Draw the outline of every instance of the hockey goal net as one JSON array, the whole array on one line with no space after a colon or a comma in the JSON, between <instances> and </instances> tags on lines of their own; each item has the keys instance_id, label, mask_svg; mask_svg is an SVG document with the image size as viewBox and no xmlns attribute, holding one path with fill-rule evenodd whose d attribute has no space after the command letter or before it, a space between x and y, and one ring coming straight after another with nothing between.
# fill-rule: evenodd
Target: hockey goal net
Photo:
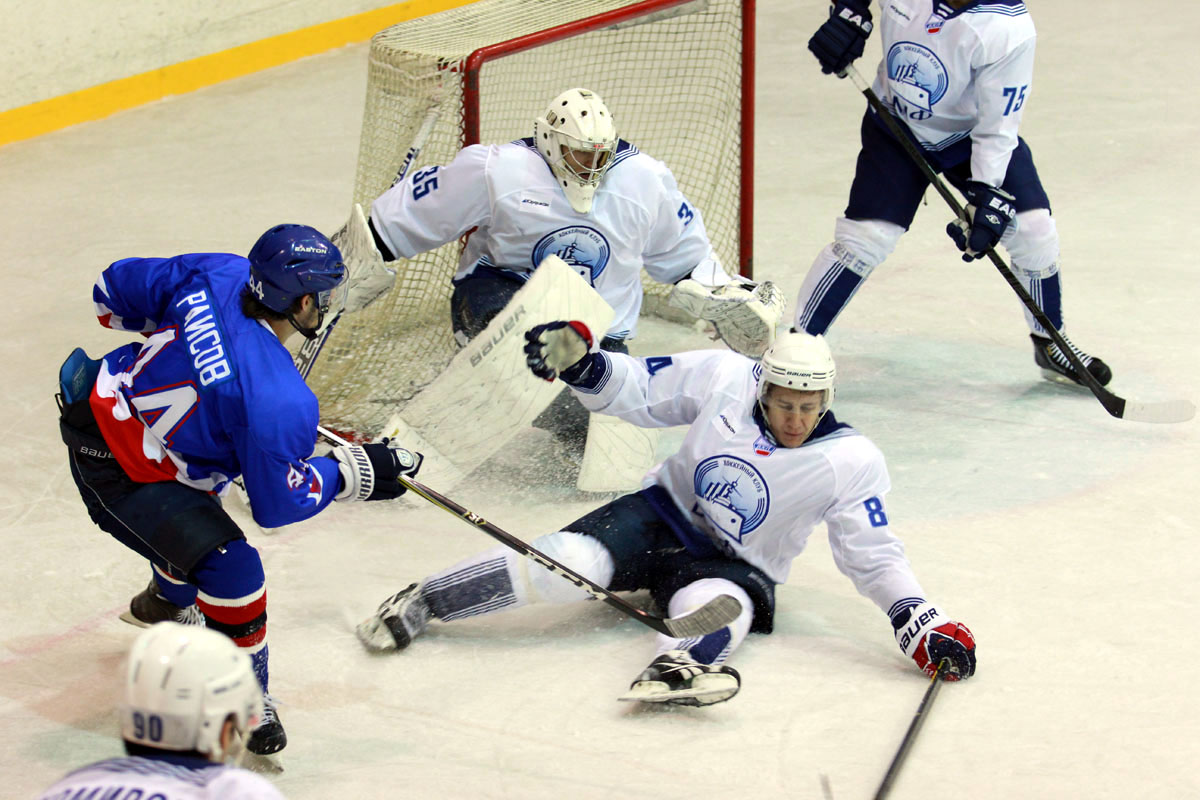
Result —
<instances>
[{"instance_id":1,"label":"hockey goal net","mask_svg":"<svg viewBox=\"0 0 1200 800\"><path fill-rule=\"evenodd\" d=\"M669 165L686 195L701 210L709 234L727 270L750 274L754 0L479 0L468 5L396 25L377 34L371 41L367 92L353 199L369 212L371 201L387 189L422 127L429 132L409 173L429 164L447 164L462 146L475 143L500 143L531 136L534 117L561 91L578 85L598 92L612 111L620 136ZM449 299L462 243L456 242L397 264L398 277L394 290L361 313L342 317L308 378L328 424L372 436L447 364L457 350L450 327ZM647 279L646 310L661 309L666 288Z\"/></svg>"}]
</instances>

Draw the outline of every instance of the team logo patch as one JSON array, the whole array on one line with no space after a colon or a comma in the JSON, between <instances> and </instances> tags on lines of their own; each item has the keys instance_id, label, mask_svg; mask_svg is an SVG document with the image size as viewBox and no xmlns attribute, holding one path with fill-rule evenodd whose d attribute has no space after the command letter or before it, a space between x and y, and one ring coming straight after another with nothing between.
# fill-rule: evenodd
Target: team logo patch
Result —
<instances>
[{"instance_id":1,"label":"team logo patch","mask_svg":"<svg viewBox=\"0 0 1200 800\"><path fill-rule=\"evenodd\" d=\"M946 94L949 83L949 73L936 54L924 46L911 42L898 42L891 47L886 58L887 72L893 110L897 116L916 121L928 119L933 115L933 107Z\"/></svg>"},{"instance_id":2,"label":"team logo patch","mask_svg":"<svg viewBox=\"0 0 1200 800\"><path fill-rule=\"evenodd\" d=\"M761 436L754 442L754 450L757 455L764 456L770 456L776 449L776 445L772 444L765 436Z\"/></svg>"},{"instance_id":3,"label":"team logo patch","mask_svg":"<svg viewBox=\"0 0 1200 800\"><path fill-rule=\"evenodd\" d=\"M293 465L289 465L286 481L289 488L293 490L297 489L304 485L306 481L305 475Z\"/></svg>"},{"instance_id":4,"label":"team logo patch","mask_svg":"<svg viewBox=\"0 0 1200 800\"><path fill-rule=\"evenodd\" d=\"M694 476L694 491L697 501L693 510L708 520L713 527L730 539L740 544L764 521L769 510L770 500L769 489L760 472L745 460L727 455L719 455L707 459L698 464Z\"/></svg>"},{"instance_id":5,"label":"team logo patch","mask_svg":"<svg viewBox=\"0 0 1200 800\"><path fill-rule=\"evenodd\" d=\"M926 24L927 33L932 34L939 33L944 23L944 19L935 13L929 19Z\"/></svg>"},{"instance_id":6,"label":"team logo patch","mask_svg":"<svg viewBox=\"0 0 1200 800\"><path fill-rule=\"evenodd\" d=\"M607 266L611 255L611 248L605 237L599 232L589 226L569 226L555 231L545 236L535 245L532 255L532 265L535 269L546 256L555 255L560 258L593 286Z\"/></svg>"}]
</instances>

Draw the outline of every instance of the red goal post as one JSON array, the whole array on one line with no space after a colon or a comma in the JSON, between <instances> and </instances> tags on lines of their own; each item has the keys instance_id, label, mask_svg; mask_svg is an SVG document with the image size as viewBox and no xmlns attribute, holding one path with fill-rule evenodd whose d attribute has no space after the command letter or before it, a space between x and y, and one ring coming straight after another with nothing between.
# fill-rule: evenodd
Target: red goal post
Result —
<instances>
[{"instance_id":1,"label":"red goal post","mask_svg":"<svg viewBox=\"0 0 1200 800\"><path fill-rule=\"evenodd\" d=\"M388 188L423 122L437 118L411 169L449 162L463 145L511 141L532 135L533 120L559 92L577 85L597 91L612 111L620 136L670 166L687 198L700 210L716 250L730 272L752 273L755 0L479 0L471 4L393 26L373 37L353 201L368 209L372 200ZM309 377L328 424L372 435L445 366L456 350L449 324L450 279L456 270L461 241L398 263L398 283L391 293L361 313L342 318ZM661 308L666 288L646 279L647 311Z\"/></svg>"}]
</instances>

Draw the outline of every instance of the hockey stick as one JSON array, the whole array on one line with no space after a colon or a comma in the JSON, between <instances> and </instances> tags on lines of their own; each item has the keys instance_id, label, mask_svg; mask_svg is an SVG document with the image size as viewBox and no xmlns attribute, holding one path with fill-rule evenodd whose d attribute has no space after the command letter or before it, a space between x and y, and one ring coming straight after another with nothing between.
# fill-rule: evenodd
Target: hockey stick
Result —
<instances>
[{"instance_id":1,"label":"hockey stick","mask_svg":"<svg viewBox=\"0 0 1200 800\"><path fill-rule=\"evenodd\" d=\"M418 156L436 124L440 113L440 102L435 102L425 116L392 182L391 187L403 181L412 165ZM295 364L302 378L306 381L316 360L344 311L340 310L314 339L305 340L295 358Z\"/></svg>"},{"instance_id":2,"label":"hockey stick","mask_svg":"<svg viewBox=\"0 0 1200 800\"><path fill-rule=\"evenodd\" d=\"M925 713L932 705L942 682L940 678L942 672L950 663L949 658L943 658L939 663L930 683L902 741L900 746L874 796L874 800L884 800L889 792L925 718Z\"/></svg>"},{"instance_id":3,"label":"hockey stick","mask_svg":"<svg viewBox=\"0 0 1200 800\"><path fill-rule=\"evenodd\" d=\"M994 249L988 249L987 256L1032 315L1065 356L1086 386L1113 417L1137 421L1157 423L1175 423L1189 421L1195 414L1195 406L1186 399L1152 402L1131 401L1116 395L1104 387L1086 368L1081 359L1026 290L1014 273ZM855 68L851 64L842 74L851 79L930 183L960 219L969 222L964 208L955 195L931 167L899 121L894 117Z\"/></svg>"},{"instance_id":4,"label":"hockey stick","mask_svg":"<svg viewBox=\"0 0 1200 800\"><path fill-rule=\"evenodd\" d=\"M659 632L675 638L699 637L723 628L735 620L741 612L741 602L729 595L719 595L694 611L677 618L660 617L633 606L611 592L542 553L521 540L439 493L410 478L400 476L399 481L409 490L438 507L456 516L496 539L505 545L630 617ZM319 425L318 433L335 444L345 446L348 441Z\"/></svg>"}]
</instances>

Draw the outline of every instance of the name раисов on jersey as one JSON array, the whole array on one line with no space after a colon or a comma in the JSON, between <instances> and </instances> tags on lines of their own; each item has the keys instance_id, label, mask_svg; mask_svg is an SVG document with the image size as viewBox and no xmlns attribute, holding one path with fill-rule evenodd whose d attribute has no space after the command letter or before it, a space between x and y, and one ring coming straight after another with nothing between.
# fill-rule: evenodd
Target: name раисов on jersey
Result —
<instances>
[{"instance_id":1,"label":"name \u0440\u0430\u0438\u0441\u043e\u0432 on jersey","mask_svg":"<svg viewBox=\"0 0 1200 800\"><path fill-rule=\"evenodd\" d=\"M207 291L200 290L182 298L176 305L181 306L186 304L190 307L184 319L183 329L190 353L193 357L192 365L196 372L202 385L207 386L233 374L226 356L219 328L213 315ZM201 349L201 342L206 342L210 345Z\"/></svg>"}]
</instances>

